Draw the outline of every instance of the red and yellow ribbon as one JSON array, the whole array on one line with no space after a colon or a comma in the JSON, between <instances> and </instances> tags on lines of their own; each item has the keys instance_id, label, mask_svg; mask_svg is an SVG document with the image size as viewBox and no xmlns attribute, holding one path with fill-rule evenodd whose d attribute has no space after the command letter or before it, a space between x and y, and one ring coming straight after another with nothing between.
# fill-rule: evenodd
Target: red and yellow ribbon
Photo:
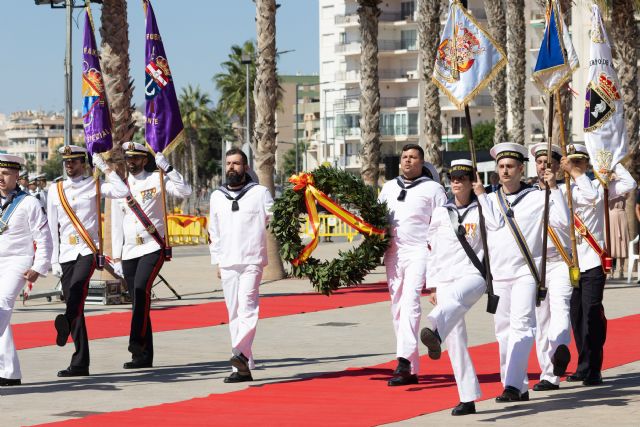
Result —
<instances>
[{"instance_id":1,"label":"red and yellow ribbon","mask_svg":"<svg viewBox=\"0 0 640 427\"><path fill-rule=\"evenodd\" d=\"M305 190L305 204L312 231L312 239L310 243L306 245L298 256L292 261L292 265L297 266L305 262L317 246L319 241L319 237L318 233L320 222L316 205L316 201L322 206L352 228L364 234L373 235L384 235L385 231L369 224L360 218L343 208L314 186L314 179L312 174L306 173L299 173L301 174L291 176L288 181L294 184L293 190L298 191Z\"/></svg>"}]
</instances>

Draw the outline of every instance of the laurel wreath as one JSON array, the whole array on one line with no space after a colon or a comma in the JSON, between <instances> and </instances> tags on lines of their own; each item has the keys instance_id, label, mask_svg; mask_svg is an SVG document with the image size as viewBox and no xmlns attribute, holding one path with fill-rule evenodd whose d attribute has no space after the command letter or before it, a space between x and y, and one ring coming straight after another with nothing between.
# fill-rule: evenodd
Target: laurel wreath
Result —
<instances>
[{"instance_id":1,"label":"laurel wreath","mask_svg":"<svg viewBox=\"0 0 640 427\"><path fill-rule=\"evenodd\" d=\"M337 258L323 262L311 256L305 262L296 266L291 263L300 253L304 247L299 232L305 221L306 209L304 199L304 191L298 191L288 188L281 197L274 202L273 217L270 223L271 230L279 244L281 256L291 267L291 275L300 278L307 277L318 292L329 295L337 288L361 284L366 274L377 267L389 243L388 235L363 235L363 242L358 246L345 252L340 251ZM377 228L386 229L388 224L387 218L388 210L386 204L378 202L375 189L364 184L361 179L345 171L325 166L321 166L312 173L317 188L342 206Z\"/></svg>"}]
</instances>

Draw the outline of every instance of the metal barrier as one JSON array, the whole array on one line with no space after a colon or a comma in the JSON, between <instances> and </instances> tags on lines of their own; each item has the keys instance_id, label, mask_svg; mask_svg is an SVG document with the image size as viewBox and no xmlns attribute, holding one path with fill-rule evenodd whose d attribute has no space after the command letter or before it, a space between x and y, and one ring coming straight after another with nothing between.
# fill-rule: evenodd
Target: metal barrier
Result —
<instances>
[{"instance_id":1,"label":"metal barrier","mask_svg":"<svg viewBox=\"0 0 640 427\"><path fill-rule=\"evenodd\" d=\"M349 226L334 215L328 214L319 214L320 226L317 234L321 237L346 237L350 243L356 235L357 236L359 232ZM300 233L311 237L311 225L308 216L305 216L305 223Z\"/></svg>"},{"instance_id":2,"label":"metal barrier","mask_svg":"<svg viewBox=\"0 0 640 427\"><path fill-rule=\"evenodd\" d=\"M208 244L207 218L203 217L188 215L167 215L167 233L169 237L169 242L171 246Z\"/></svg>"}]
</instances>

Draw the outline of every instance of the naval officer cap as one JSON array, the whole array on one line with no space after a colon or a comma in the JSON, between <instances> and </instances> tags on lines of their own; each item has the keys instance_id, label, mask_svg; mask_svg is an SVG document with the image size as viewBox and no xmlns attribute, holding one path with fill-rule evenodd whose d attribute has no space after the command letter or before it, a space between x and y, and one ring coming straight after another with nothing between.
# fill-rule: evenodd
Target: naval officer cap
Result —
<instances>
[{"instance_id":1,"label":"naval officer cap","mask_svg":"<svg viewBox=\"0 0 640 427\"><path fill-rule=\"evenodd\" d=\"M147 157L150 152L148 148L144 145L136 142L126 142L122 144L122 146L126 157L139 156L143 157Z\"/></svg>"},{"instance_id":2,"label":"naval officer cap","mask_svg":"<svg viewBox=\"0 0 640 427\"><path fill-rule=\"evenodd\" d=\"M37 184L37 175L29 175L28 182L29 185L33 184L33 185Z\"/></svg>"},{"instance_id":3,"label":"naval officer cap","mask_svg":"<svg viewBox=\"0 0 640 427\"><path fill-rule=\"evenodd\" d=\"M528 153L526 147L520 144L509 142L504 142L496 144L492 147L490 151L490 155L498 162L504 158L511 158L517 160L522 163L528 160Z\"/></svg>"},{"instance_id":4,"label":"naval officer cap","mask_svg":"<svg viewBox=\"0 0 640 427\"><path fill-rule=\"evenodd\" d=\"M17 170L20 170L21 166L25 165L25 161L22 157L14 155L8 154L4 154L0 153L0 168L5 168ZM27 173L20 175L21 177Z\"/></svg>"},{"instance_id":5,"label":"naval officer cap","mask_svg":"<svg viewBox=\"0 0 640 427\"><path fill-rule=\"evenodd\" d=\"M75 145L65 145L67 146L60 147L58 151L61 155L63 160L81 159L85 159L87 151L86 148Z\"/></svg>"},{"instance_id":6,"label":"naval officer cap","mask_svg":"<svg viewBox=\"0 0 640 427\"><path fill-rule=\"evenodd\" d=\"M584 159L588 160L590 157L586 146L582 144L569 144L567 147L567 158L572 159Z\"/></svg>"},{"instance_id":7,"label":"naval officer cap","mask_svg":"<svg viewBox=\"0 0 640 427\"><path fill-rule=\"evenodd\" d=\"M449 170L449 174L450 178L457 178L465 176L469 176L472 180L474 173L473 164L471 160L465 159L459 159L451 161L451 166Z\"/></svg>"},{"instance_id":8,"label":"naval officer cap","mask_svg":"<svg viewBox=\"0 0 640 427\"><path fill-rule=\"evenodd\" d=\"M531 146L530 152L534 157L536 159L542 156L547 156L548 143L539 143ZM560 147L556 145L552 145L551 148L552 153L551 157L559 162L562 156L562 152Z\"/></svg>"}]
</instances>

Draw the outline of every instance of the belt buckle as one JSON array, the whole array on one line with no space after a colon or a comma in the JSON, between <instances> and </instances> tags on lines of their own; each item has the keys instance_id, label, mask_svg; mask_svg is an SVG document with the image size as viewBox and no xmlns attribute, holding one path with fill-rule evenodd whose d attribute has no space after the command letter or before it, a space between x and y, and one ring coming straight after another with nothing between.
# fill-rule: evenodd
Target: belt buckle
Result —
<instances>
[{"instance_id":1,"label":"belt buckle","mask_svg":"<svg viewBox=\"0 0 640 427\"><path fill-rule=\"evenodd\" d=\"M137 235L136 236L136 245L142 245L144 242L143 238L141 237L143 236Z\"/></svg>"},{"instance_id":2,"label":"belt buckle","mask_svg":"<svg viewBox=\"0 0 640 427\"><path fill-rule=\"evenodd\" d=\"M156 233L156 229L154 225L152 224L150 224L145 230L146 232L150 234L154 234Z\"/></svg>"}]
</instances>

